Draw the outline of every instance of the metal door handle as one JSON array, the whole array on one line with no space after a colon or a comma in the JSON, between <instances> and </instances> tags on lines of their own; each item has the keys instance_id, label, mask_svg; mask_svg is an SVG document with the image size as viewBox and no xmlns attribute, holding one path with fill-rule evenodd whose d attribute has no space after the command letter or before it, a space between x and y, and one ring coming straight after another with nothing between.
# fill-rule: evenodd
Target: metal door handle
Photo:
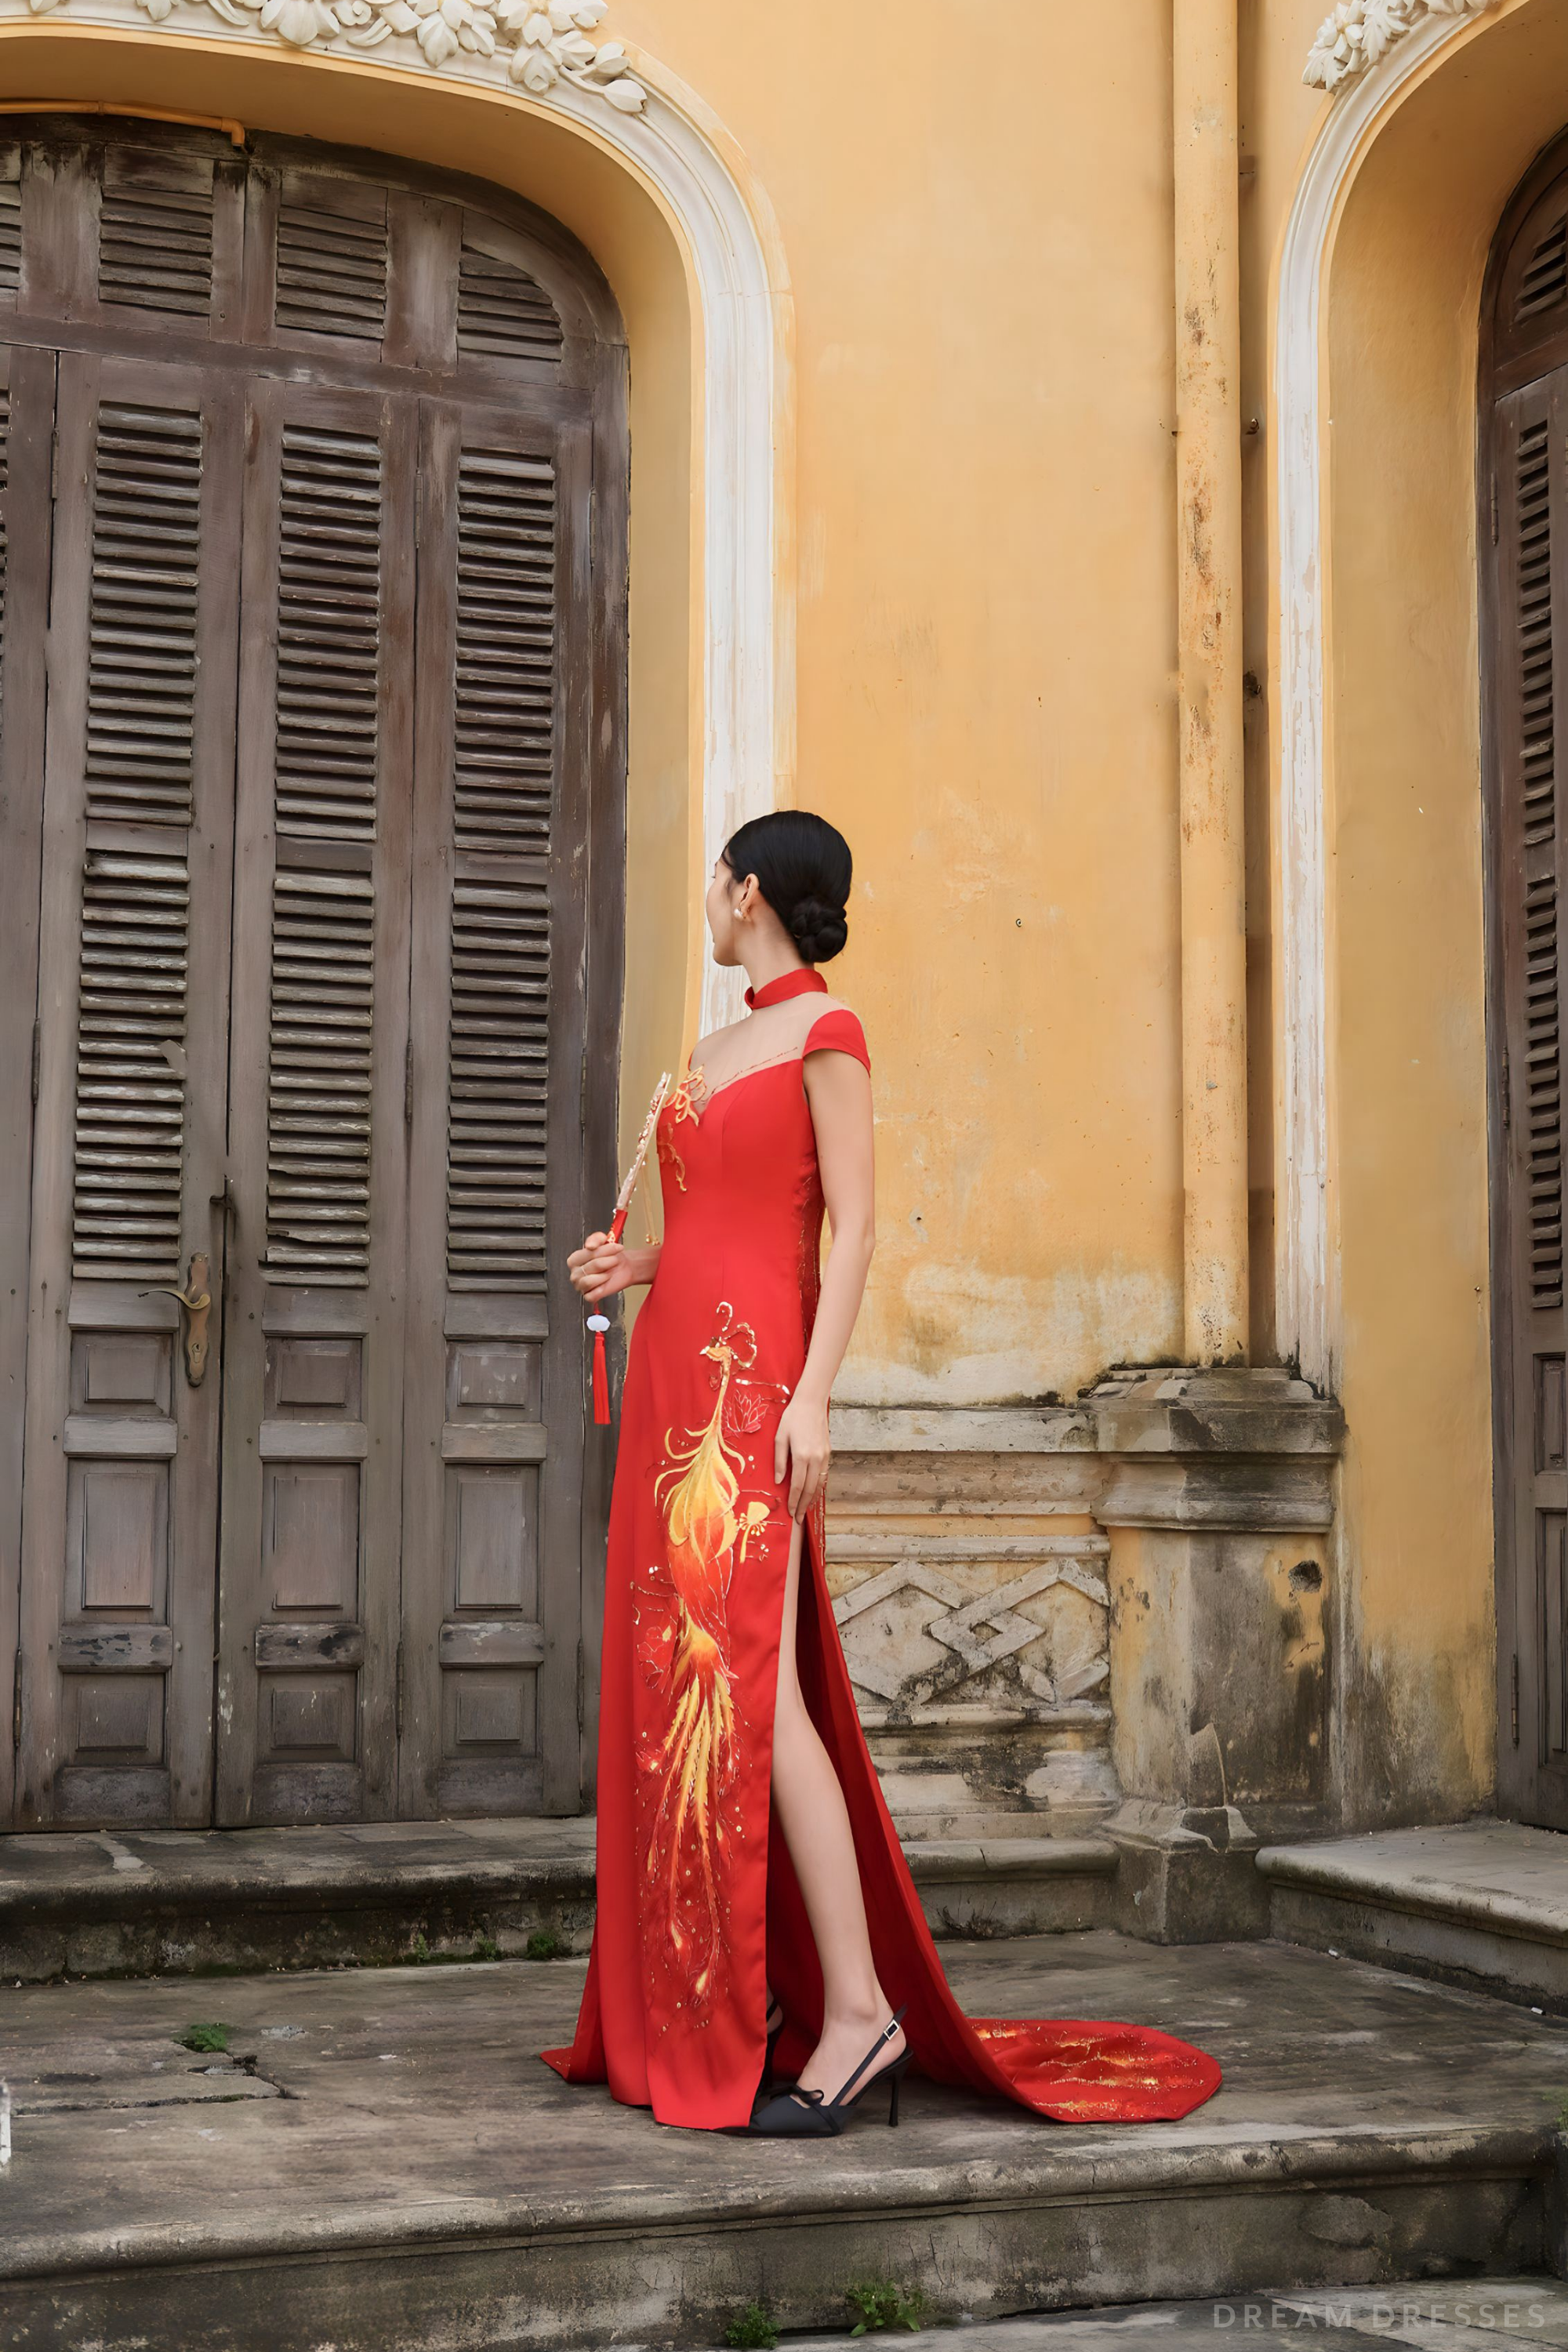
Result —
<instances>
[{"instance_id":1,"label":"metal door handle","mask_svg":"<svg viewBox=\"0 0 1568 2352\"><path fill-rule=\"evenodd\" d=\"M205 1373L208 1340L208 1323L212 1303L209 1286L209 1260L207 1255L196 1252L190 1259L187 1288L181 1289L167 1286L157 1286L154 1292L141 1295L166 1295L174 1298L182 1309L184 1349L187 1381L192 1387L200 1386Z\"/></svg>"}]
</instances>

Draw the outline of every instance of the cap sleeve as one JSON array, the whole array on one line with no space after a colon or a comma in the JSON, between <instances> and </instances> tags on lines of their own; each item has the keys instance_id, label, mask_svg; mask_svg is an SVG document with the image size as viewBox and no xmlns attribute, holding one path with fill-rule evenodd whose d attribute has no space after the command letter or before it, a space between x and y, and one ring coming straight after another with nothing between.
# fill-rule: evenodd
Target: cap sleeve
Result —
<instances>
[{"instance_id":1,"label":"cap sleeve","mask_svg":"<svg viewBox=\"0 0 1568 2352\"><path fill-rule=\"evenodd\" d=\"M809 1031L803 1051L803 1058L819 1051L841 1052L857 1059L869 1071L869 1056L862 1027L857 1016L847 1010L836 1009L819 1018Z\"/></svg>"}]
</instances>

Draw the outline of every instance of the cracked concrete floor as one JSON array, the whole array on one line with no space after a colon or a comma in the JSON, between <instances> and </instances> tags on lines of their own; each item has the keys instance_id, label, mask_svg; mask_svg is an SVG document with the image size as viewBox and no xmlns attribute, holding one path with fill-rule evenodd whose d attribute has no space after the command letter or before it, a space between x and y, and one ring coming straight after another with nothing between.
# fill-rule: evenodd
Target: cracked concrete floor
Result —
<instances>
[{"instance_id":1,"label":"cracked concrete floor","mask_svg":"<svg viewBox=\"0 0 1568 2352\"><path fill-rule=\"evenodd\" d=\"M283 2249L410 2246L450 2234L584 2225L657 2236L671 2221L994 2197L1096 2199L1208 2179L1447 2162L1452 2154L1540 2174L1568 2087L1568 2022L1361 1964L1268 1943L1163 1949L1100 1932L944 1948L956 1992L973 2014L1132 2017L1208 2046L1227 2070L1222 2094L1182 2124L1064 2129L998 2104L916 2081L898 2135L867 2119L838 2141L800 2147L664 2130L596 2090L571 2090L538 2062L537 2051L569 2038L583 1978L580 1960L29 1986L0 1996L0 2069L13 2087L15 2158L1 2180L0 2281L194 2256L220 2264ZM1029 2326L1019 2352L1054 2352L1047 2323L989 2323L984 2352L1012 2352L1002 2327ZM179 2040L195 2022L228 2026L226 2053L187 2052ZM1192 2323L1173 2307L1139 2318L1177 2343ZM1132 2319L1105 2316L1092 2323L1123 2345Z\"/></svg>"}]
</instances>

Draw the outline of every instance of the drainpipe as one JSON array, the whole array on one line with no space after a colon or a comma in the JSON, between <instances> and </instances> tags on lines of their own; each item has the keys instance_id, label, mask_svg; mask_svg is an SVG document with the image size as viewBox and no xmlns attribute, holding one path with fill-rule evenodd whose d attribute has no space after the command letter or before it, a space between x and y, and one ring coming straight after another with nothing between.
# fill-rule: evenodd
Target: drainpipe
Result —
<instances>
[{"instance_id":1,"label":"drainpipe","mask_svg":"<svg viewBox=\"0 0 1568 2352\"><path fill-rule=\"evenodd\" d=\"M1241 644L1241 467L1239 394L1237 0L1173 0L1175 331L1184 1310L1184 1356L1194 1365L1245 1360L1247 1349L1247 1211L1245 905Z\"/></svg>"}]
</instances>

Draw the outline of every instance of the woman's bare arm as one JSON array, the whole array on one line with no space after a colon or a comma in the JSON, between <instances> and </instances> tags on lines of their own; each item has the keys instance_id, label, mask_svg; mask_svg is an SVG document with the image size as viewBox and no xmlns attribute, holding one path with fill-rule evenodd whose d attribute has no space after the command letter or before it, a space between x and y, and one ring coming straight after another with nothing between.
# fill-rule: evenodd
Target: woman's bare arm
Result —
<instances>
[{"instance_id":1,"label":"woman's bare arm","mask_svg":"<svg viewBox=\"0 0 1568 2352\"><path fill-rule=\"evenodd\" d=\"M803 1520L824 1486L829 1460L828 1404L831 1388L849 1342L860 1307L874 1248L874 1162L872 1098L868 1073L852 1055L821 1049L805 1060L805 1085L816 1131L818 1161L832 1237L813 1334L801 1379L780 1421L775 1447L775 1478L782 1481L789 1466L789 1510Z\"/></svg>"}]
</instances>

